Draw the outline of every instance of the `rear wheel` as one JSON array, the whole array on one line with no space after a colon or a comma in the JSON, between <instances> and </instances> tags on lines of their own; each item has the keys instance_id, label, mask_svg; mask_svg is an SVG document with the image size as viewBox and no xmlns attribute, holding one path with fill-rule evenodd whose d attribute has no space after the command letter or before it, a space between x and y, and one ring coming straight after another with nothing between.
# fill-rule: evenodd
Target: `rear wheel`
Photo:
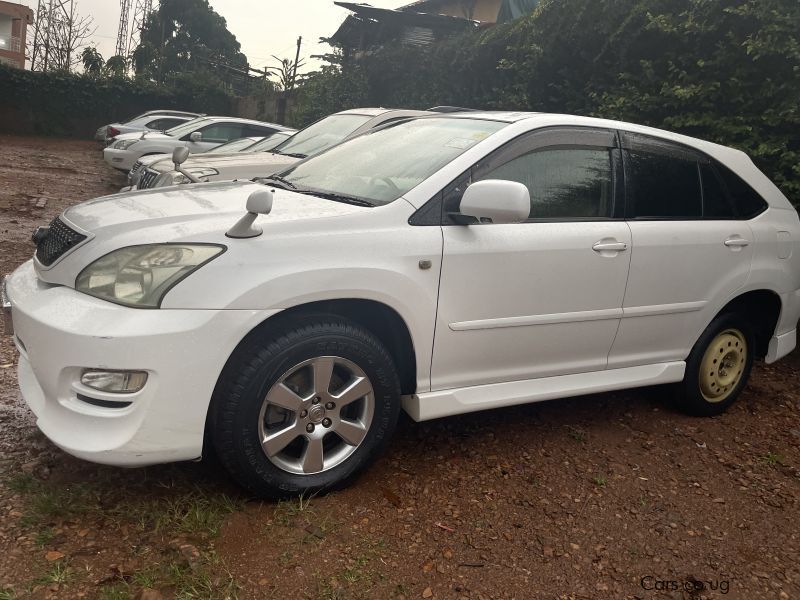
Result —
<instances>
[{"instance_id":1,"label":"rear wheel","mask_svg":"<svg viewBox=\"0 0 800 600\"><path fill-rule=\"evenodd\" d=\"M698 340L688 358L685 379L678 387L678 400L682 409L691 414L701 416L709 416L722 413L736 400L747 383L753 362L754 337L747 321L738 313L728 313L719 316L712 322Z\"/></svg>"},{"instance_id":2,"label":"rear wheel","mask_svg":"<svg viewBox=\"0 0 800 600\"><path fill-rule=\"evenodd\" d=\"M267 340L253 340L238 350L219 383L212 403L211 432L220 461L239 483L259 496L274 497L329 490L343 484L373 460L385 445L394 430L399 412L399 381L390 356L378 339L356 324L334 317L319 317L303 325L288 326Z\"/></svg>"}]
</instances>

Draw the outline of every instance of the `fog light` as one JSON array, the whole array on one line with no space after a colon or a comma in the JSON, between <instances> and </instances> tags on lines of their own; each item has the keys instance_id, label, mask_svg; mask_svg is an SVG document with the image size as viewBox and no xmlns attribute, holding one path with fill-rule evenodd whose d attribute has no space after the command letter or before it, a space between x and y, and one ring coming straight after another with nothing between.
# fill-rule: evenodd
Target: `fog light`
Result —
<instances>
[{"instance_id":1,"label":"fog light","mask_svg":"<svg viewBox=\"0 0 800 600\"><path fill-rule=\"evenodd\" d=\"M100 391L111 393L134 393L140 391L144 386L149 375L145 372L139 371L115 371L85 370L81 377L81 383L86 386Z\"/></svg>"}]
</instances>

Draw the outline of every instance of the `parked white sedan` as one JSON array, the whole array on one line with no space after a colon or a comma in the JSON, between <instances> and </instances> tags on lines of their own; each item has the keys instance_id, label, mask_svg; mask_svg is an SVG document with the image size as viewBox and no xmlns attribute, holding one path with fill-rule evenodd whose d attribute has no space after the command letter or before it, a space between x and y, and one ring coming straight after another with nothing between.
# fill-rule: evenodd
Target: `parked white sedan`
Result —
<instances>
[{"instance_id":1,"label":"parked white sedan","mask_svg":"<svg viewBox=\"0 0 800 600\"><path fill-rule=\"evenodd\" d=\"M218 181L264 177L284 169L305 158L321 153L337 144L380 126L399 120L433 113L417 110L374 108L360 108L340 112L322 119L307 127L279 146L272 147L265 144L252 148L253 152L224 158L203 156L192 156L182 166L181 171L176 171L171 161L163 161L149 167L138 185L140 189L190 183L187 173L203 181Z\"/></svg>"},{"instance_id":2,"label":"parked white sedan","mask_svg":"<svg viewBox=\"0 0 800 600\"><path fill-rule=\"evenodd\" d=\"M774 362L794 350L800 307L800 219L789 201L742 152L688 137L626 123L560 115L509 113L473 113L416 119L356 138L261 182L201 184L113 196L75 205L35 234L36 255L7 278L7 299L19 354L19 385L44 434L66 451L84 459L120 466L196 459L213 447L232 476L257 495L278 496L329 489L343 484L372 461L389 441L402 407L416 420L583 394L673 383L679 405L696 416L721 413L742 393L755 357Z\"/></svg>"},{"instance_id":3,"label":"parked white sedan","mask_svg":"<svg viewBox=\"0 0 800 600\"><path fill-rule=\"evenodd\" d=\"M294 135L297 131L291 128L283 131L276 132L269 136L261 138L250 137L232 141L212 149L202 154L202 156L210 156L216 159L247 152L267 152L272 150ZM142 177L146 175L145 184L140 187L144 189L152 186L148 180L155 177L154 173L162 169L173 169L174 165L171 154L157 154L142 157L135 162L128 175L128 186L120 191L130 191L138 188ZM194 172L199 177L204 177L202 167ZM205 175L215 175L214 171L205 170ZM155 165L163 161L164 165ZM254 141L248 143L249 139Z\"/></svg>"},{"instance_id":4,"label":"parked white sedan","mask_svg":"<svg viewBox=\"0 0 800 600\"><path fill-rule=\"evenodd\" d=\"M177 147L186 147L190 153L201 153L238 138L254 136L264 137L279 131L290 129L284 126L247 119L228 117L212 116L198 118L161 133L124 134L117 137L115 142L104 149L104 158L109 165L120 170L129 171L140 157L148 155L170 153Z\"/></svg>"},{"instance_id":5,"label":"parked white sedan","mask_svg":"<svg viewBox=\"0 0 800 600\"><path fill-rule=\"evenodd\" d=\"M164 131L172 128L201 116L200 114L182 111L162 110L154 110L143 113L125 121L102 126L96 131L95 138L99 141L106 143L120 135L130 133L140 133L144 131Z\"/></svg>"}]
</instances>

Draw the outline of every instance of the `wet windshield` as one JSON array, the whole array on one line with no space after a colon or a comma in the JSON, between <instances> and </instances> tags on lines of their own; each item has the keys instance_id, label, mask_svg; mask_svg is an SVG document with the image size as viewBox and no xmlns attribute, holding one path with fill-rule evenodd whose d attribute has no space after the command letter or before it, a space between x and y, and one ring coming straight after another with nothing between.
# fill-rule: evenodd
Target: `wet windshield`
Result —
<instances>
[{"instance_id":1,"label":"wet windshield","mask_svg":"<svg viewBox=\"0 0 800 600\"><path fill-rule=\"evenodd\" d=\"M207 151L206 154L210 154L233 153L242 151L250 147L259 142L261 138L246 137L237 139Z\"/></svg>"},{"instance_id":2,"label":"wet windshield","mask_svg":"<svg viewBox=\"0 0 800 600\"><path fill-rule=\"evenodd\" d=\"M373 117L368 115L340 114L327 117L299 132L283 144L277 147L274 151L281 154L295 156L302 158L318 154L342 141Z\"/></svg>"},{"instance_id":3,"label":"wet windshield","mask_svg":"<svg viewBox=\"0 0 800 600\"><path fill-rule=\"evenodd\" d=\"M353 139L320 155L302 162L280 174L276 180L301 192L330 196L334 199L345 201L349 198L373 205L387 204L399 198L471 147L508 124L501 122L484 120L442 117L415 119Z\"/></svg>"},{"instance_id":4,"label":"wet windshield","mask_svg":"<svg viewBox=\"0 0 800 600\"><path fill-rule=\"evenodd\" d=\"M272 151L280 144L284 142L294 134L290 132L277 132L265 138L248 149L251 152L261 152Z\"/></svg>"}]
</instances>

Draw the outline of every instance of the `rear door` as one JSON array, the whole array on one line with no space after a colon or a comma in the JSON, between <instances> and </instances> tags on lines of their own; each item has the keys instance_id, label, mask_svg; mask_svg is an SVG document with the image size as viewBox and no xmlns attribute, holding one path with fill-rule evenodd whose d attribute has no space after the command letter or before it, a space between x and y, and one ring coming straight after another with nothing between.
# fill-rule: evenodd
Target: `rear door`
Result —
<instances>
[{"instance_id":1,"label":"rear door","mask_svg":"<svg viewBox=\"0 0 800 600\"><path fill-rule=\"evenodd\" d=\"M626 179L626 214L632 237L631 265L623 307L623 318L609 357L609 368L684 360L702 331L720 308L720 299L730 297L747 281L753 254L753 235L747 223L737 218L736 210L715 165L709 158L685 146L638 134L623 133L621 137Z\"/></svg>"}]
</instances>

